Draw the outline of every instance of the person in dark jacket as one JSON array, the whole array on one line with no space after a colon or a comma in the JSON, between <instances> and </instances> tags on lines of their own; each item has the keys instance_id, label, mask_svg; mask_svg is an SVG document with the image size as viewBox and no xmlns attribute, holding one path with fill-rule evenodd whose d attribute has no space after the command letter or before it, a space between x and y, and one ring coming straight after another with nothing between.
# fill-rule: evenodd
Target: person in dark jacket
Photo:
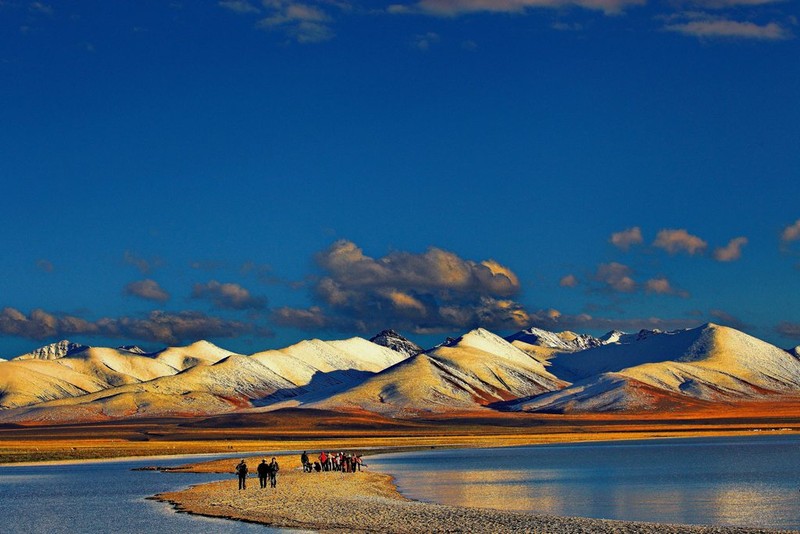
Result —
<instances>
[{"instance_id":1,"label":"person in dark jacket","mask_svg":"<svg viewBox=\"0 0 800 534\"><path fill-rule=\"evenodd\" d=\"M248 468L243 458L240 463L236 465L235 470L236 475L237 473L239 484L239 490L243 490L246 489L246 479L248 471Z\"/></svg>"},{"instance_id":2,"label":"person in dark jacket","mask_svg":"<svg viewBox=\"0 0 800 534\"><path fill-rule=\"evenodd\" d=\"M301 456L301 463L303 468L303 472L311 472L311 463L309 462L309 458L306 451L304 451Z\"/></svg>"},{"instance_id":3,"label":"person in dark jacket","mask_svg":"<svg viewBox=\"0 0 800 534\"><path fill-rule=\"evenodd\" d=\"M262 459L262 462L258 465L257 470L258 475L260 484L260 488L267 488L267 479L269 475L269 466L266 462L266 459Z\"/></svg>"},{"instance_id":4,"label":"person in dark jacket","mask_svg":"<svg viewBox=\"0 0 800 534\"><path fill-rule=\"evenodd\" d=\"M277 480L277 474L279 470L279 466L277 461L275 457L273 457L269 466L269 476L270 484L271 488L276 488Z\"/></svg>"}]
</instances>

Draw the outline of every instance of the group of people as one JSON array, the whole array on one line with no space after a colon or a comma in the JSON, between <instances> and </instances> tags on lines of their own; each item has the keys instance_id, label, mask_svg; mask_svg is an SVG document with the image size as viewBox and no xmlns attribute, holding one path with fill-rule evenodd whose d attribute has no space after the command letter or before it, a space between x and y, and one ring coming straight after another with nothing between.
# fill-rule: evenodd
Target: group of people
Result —
<instances>
[{"instance_id":1,"label":"group of people","mask_svg":"<svg viewBox=\"0 0 800 534\"><path fill-rule=\"evenodd\" d=\"M329 453L325 451L321 452L317 461L311 461L306 451L301 454L301 461L304 472L336 471L348 473L353 473L360 470L363 464L361 455L350 453Z\"/></svg>"},{"instance_id":2,"label":"group of people","mask_svg":"<svg viewBox=\"0 0 800 534\"><path fill-rule=\"evenodd\" d=\"M265 458L258 466L256 470L259 478L260 488L266 488L268 480L271 488L276 488L277 484L277 474L279 470L279 464L274 456L268 464ZM246 489L246 478L249 470L244 458L235 467L235 472L238 477L240 491Z\"/></svg>"},{"instance_id":3,"label":"group of people","mask_svg":"<svg viewBox=\"0 0 800 534\"><path fill-rule=\"evenodd\" d=\"M318 459L312 462L305 450L301 456L301 462L304 472L338 471L344 473L353 473L362 469L363 462L360 454L348 453L331 453L324 451L320 453ZM277 475L280 468L276 458L272 457L270 464L264 458L256 468L261 488L266 488L268 481L271 488L277 488ZM238 487L240 491L246 489L246 483L249 470L244 458L235 466L234 471L238 478Z\"/></svg>"}]
</instances>

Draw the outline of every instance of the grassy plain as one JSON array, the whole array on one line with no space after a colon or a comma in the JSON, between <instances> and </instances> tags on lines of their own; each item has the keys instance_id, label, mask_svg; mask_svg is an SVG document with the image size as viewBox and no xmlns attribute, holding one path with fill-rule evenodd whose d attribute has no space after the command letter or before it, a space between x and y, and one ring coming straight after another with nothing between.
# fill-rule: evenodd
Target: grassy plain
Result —
<instances>
[{"instance_id":1,"label":"grassy plain","mask_svg":"<svg viewBox=\"0 0 800 534\"><path fill-rule=\"evenodd\" d=\"M293 409L259 413L239 413L207 418L136 420L51 426L0 426L0 463L83 460L143 456L209 453L314 450L345 450L379 448L485 447L602 440L729 435L748 435L758 432L800 432L800 401L777 402L710 406L679 412L634 414L566 415L503 413L488 410L469 413L462 412L412 420L393 420L366 413L343 413Z\"/></svg>"}]
</instances>

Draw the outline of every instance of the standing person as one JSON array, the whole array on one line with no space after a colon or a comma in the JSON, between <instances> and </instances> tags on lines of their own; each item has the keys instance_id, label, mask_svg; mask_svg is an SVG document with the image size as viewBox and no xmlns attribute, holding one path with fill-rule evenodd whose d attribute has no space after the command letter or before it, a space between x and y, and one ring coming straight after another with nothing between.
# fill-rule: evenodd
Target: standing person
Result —
<instances>
[{"instance_id":1,"label":"standing person","mask_svg":"<svg viewBox=\"0 0 800 534\"><path fill-rule=\"evenodd\" d=\"M269 475L269 466L266 462L266 459L262 459L262 462L258 465L257 470L258 475L260 484L260 488L267 488L267 479Z\"/></svg>"},{"instance_id":2,"label":"standing person","mask_svg":"<svg viewBox=\"0 0 800 534\"><path fill-rule=\"evenodd\" d=\"M269 474L270 484L271 488L276 488L277 480L277 474L279 470L279 466L277 461L275 457L273 457L269 466Z\"/></svg>"},{"instance_id":3,"label":"standing person","mask_svg":"<svg viewBox=\"0 0 800 534\"><path fill-rule=\"evenodd\" d=\"M301 456L301 463L303 467L303 471L306 472L306 471L310 472L311 470L310 465L309 458L306 451L304 451Z\"/></svg>"},{"instance_id":4,"label":"standing person","mask_svg":"<svg viewBox=\"0 0 800 534\"><path fill-rule=\"evenodd\" d=\"M246 464L244 459L242 459L239 464L236 465L235 470L236 475L237 473L239 483L238 486L239 490L243 490L246 489L246 477L248 472L248 468Z\"/></svg>"},{"instance_id":5,"label":"standing person","mask_svg":"<svg viewBox=\"0 0 800 534\"><path fill-rule=\"evenodd\" d=\"M328 457L325 451L320 452L319 460L323 471L328 471L327 467L327 463Z\"/></svg>"}]
</instances>

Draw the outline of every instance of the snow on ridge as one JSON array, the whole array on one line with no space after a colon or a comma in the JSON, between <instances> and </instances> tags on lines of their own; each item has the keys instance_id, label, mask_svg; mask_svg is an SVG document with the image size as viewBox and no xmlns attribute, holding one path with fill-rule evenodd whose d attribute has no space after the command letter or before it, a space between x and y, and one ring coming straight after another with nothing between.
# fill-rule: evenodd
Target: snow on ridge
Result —
<instances>
[{"instance_id":1,"label":"snow on ridge","mask_svg":"<svg viewBox=\"0 0 800 534\"><path fill-rule=\"evenodd\" d=\"M563 379L573 382L606 372L619 371L623 369L641 364L680 359L691 360L695 352L700 353L698 348L692 348L705 329L705 325L694 329L669 332L641 331L637 334L626 334L620 337L618 341L575 352L558 354L551 361L551 372Z\"/></svg>"},{"instance_id":2,"label":"snow on ridge","mask_svg":"<svg viewBox=\"0 0 800 534\"><path fill-rule=\"evenodd\" d=\"M670 332L649 332L643 336L624 338L627 342L611 344L579 353L561 354L555 358L552 370L562 378L572 373L575 383L561 391L510 404L508 408L529 411L581 412L641 410L655 410L664 402L673 404L768 398L784 394L800 395L800 360L784 350L734 329L709 323L697 328Z\"/></svg>"},{"instance_id":3,"label":"snow on ridge","mask_svg":"<svg viewBox=\"0 0 800 534\"><path fill-rule=\"evenodd\" d=\"M532 345L547 347L571 352L585 349L601 345L603 341L588 334L577 334L569 331L565 331L558 333L534 327L530 327L505 338L508 342L519 341Z\"/></svg>"},{"instance_id":4,"label":"snow on ridge","mask_svg":"<svg viewBox=\"0 0 800 534\"><path fill-rule=\"evenodd\" d=\"M55 360L85 350L89 346L71 342L65 339L39 348L25 354L16 357L12 359L21 361L37 359L42 360Z\"/></svg>"},{"instance_id":5,"label":"snow on ridge","mask_svg":"<svg viewBox=\"0 0 800 534\"><path fill-rule=\"evenodd\" d=\"M423 348L412 342L393 330L389 329L380 332L368 340L371 342L386 347L411 357L419 353L424 352Z\"/></svg>"}]
</instances>

